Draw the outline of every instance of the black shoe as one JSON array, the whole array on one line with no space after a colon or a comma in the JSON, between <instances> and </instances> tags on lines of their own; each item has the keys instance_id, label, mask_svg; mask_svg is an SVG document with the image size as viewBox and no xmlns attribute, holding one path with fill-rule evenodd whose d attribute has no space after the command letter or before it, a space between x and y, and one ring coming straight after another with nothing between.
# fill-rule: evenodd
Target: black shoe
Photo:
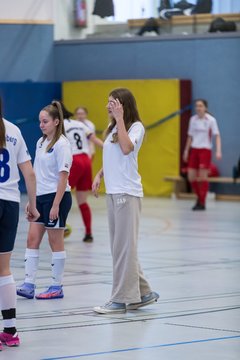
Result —
<instances>
[{"instance_id":1,"label":"black shoe","mask_svg":"<svg viewBox=\"0 0 240 360\"><path fill-rule=\"evenodd\" d=\"M196 210L199 205L199 204L198 200L196 203L192 208L193 211Z\"/></svg>"},{"instance_id":2,"label":"black shoe","mask_svg":"<svg viewBox=\"0 0 240 360\"><path fill-rule=\"evenodd\" d=\"M85 242L89 243L93 242L93 236L90 234L86 234L84 238L83 237L83 242Z\"/></svg>"},{"instance_id":3,"label":"black shoe","mask_svg":"<svg viewBox=\"0 0 240 360\"><path fill-rule=\"evenodd\" d=\"M191 209L194 211L199 211L206 210L206 209L205 205L203 205L199 203L198 203Z\"/></svg>"}]
</instances>

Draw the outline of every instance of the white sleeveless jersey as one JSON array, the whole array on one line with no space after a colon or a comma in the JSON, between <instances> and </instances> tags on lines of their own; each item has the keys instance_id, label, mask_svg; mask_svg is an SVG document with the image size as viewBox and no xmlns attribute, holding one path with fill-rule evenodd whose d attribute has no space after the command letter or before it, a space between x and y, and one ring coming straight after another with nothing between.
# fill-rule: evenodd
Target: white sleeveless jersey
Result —
<instances>
[{"instance_id":1,"label":"white sleeveless jersey","mask_svg":"<svg viewBox=\"0 0 240 360\"><path fill-rule=\"evenodd\" d=\"M0 199L5 200L19 202L20 200L20 194L18 184L20 178L19 174L18 165L27 161L31 160L26 144L18 127L3 118L6 132L6 147L0 151Z\"/></svg>"}]
</instances>

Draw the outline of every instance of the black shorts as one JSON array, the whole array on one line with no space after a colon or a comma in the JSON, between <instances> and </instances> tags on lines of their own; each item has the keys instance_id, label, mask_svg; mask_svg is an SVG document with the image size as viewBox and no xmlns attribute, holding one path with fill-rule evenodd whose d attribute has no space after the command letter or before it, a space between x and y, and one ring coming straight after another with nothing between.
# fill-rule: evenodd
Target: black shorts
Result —
<instances>
[{"instance_id":1,"label":"black shorts","mask_svg":"<svg viewBox=\"0 0 240 360\"><path fill-rule=\"evenodd\" d=\"M40 216L36 222L42 224L46 227L44 228L52 229L50 228L57 229L64 229L66 225L66 223L67 217L72 205L72 200L71 193L69 192L65 192L59 206L59 216L57 220L51 221L49 218L49 214L52 207L53 203L56 193L53 193L37 196L37 210L39 211L40 215Z\"/></svg>"},{"instance_id":2,"label":"black shorts","mask_svg":"<svg viewBox=\"0 0 240 360\"><path fill-rule=\"evenodd\" d=\"M0 200L0 253L5 253L13 251L16 236L18 223L19 219L19 203L17 202L5 200Z\"/></svg>"}]
</instances>

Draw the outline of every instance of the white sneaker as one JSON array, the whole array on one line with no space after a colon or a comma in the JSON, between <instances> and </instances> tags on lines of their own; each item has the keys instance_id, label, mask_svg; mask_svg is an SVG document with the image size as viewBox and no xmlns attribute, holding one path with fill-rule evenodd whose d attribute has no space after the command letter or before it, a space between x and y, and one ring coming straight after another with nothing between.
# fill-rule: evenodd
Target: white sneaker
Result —
<instances>
[{"instance_id":1,"label":"white sneaker","mask_svg":"<svg viewBox=\"0 0 240 360\"><path fill-rule=\"evenodd\" d=\"M93 308L94 312L101 314L108 314L121 313L125 313L126 311L126 304L122 303L111 302L111 301L102 306L95 307Z\"/></svg>"}]
</instances>

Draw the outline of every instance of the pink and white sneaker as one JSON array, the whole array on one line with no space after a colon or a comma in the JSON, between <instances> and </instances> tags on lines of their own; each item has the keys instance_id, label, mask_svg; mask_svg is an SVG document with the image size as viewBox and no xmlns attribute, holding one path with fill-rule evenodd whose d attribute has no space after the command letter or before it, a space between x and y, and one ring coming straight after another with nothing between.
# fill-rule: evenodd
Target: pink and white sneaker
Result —
<instances>
[{"instance_id":1,"label":"pink and white sneaker","mask_svg":"<svg viewBox=\"0 0 240 360\"><path fill-rule=\"evenodd\" d=\"M3 349L1 341L0 342L0 351L4 350Z\"/></svg>"},{"instance_id":2,"label":"pink and white sneaker","mask_svg":"<svg viewBox=\"0 0 240 360\"><path fill-rule=\"evenodd\" d=\"M44 300L59 299L64 297L63 289L62 286L51 285L46 291L45 291L41 293L36 295L35 298L39 300Z\"/></svg>"},{"instance_id":3,"label":"pink and white sneaker","mask_svg":"<svg viewBox=\"0 0 240 360\"><path fill-rule=\"evenodd\" d=\"M16 333L13 335L3 332L1 332L0 335L0 342L4 344L9 347L19 346L20 344L20 340L18 334Z\"/></svg>"}]
</instances>

